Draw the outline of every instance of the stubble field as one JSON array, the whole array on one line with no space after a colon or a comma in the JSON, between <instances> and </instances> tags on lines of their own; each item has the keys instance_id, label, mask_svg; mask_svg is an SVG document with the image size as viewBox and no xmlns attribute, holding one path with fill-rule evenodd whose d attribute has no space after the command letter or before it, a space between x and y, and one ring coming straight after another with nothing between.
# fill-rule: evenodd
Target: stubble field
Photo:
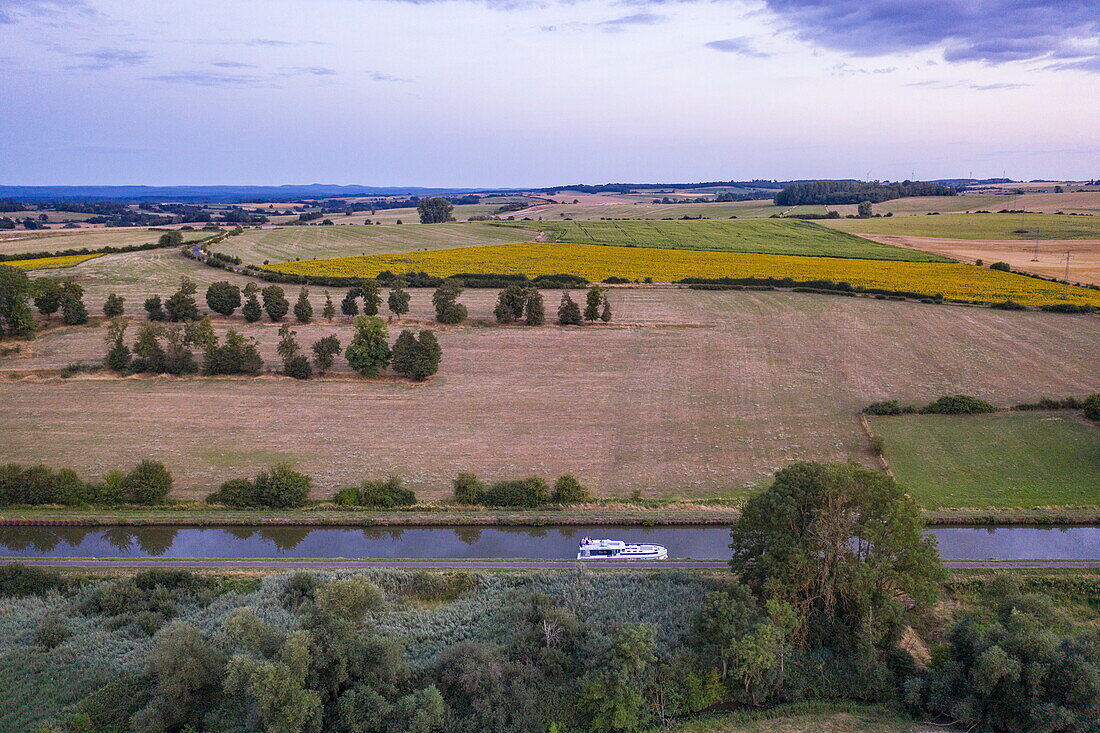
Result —
<instances>
[{"instance_id":1,"label":"stubble field","mask_svg":"<svg viewBox=\"0 0 1100 733\"><path fill-rule=\"evenodd\" d=\"M273 376L258 379L26 378L0 381L0 431L5 459L72 467L90 477L150 456L163 460L176 475L178 498L200 498L231 476L246 475L275 460L287 459L315 477L317 498L364 478L400 474L423 498L443 498L455 473L470 469L488 478L572 472L606 496L642 491L645 496L741 496L774 470L796 459L873 460L856 415L868 402L889 397L918 402L951 392L968 392L1002 405L1034 400L1039 395L1082 395L1100 390L1100 318L997 311L769 292L722 292L617 288L610 293L617 324L585 328L468 326L440 331L444 355L439 375L425 385L345 379L299 382ZM3 369L47 368L102 354L102 328L58 330L45 334L20 354L0 360ZM488 318L496 291L468 289L462 297L473 317ZM248 326L237 316L234 327L261 338L265 360L274 365L274 325ZM345 323L304 327L299 338L308 343L315 334L337 332L345 342L351 328ZM428 319L430 291L413 291L413 318ZM549 311L557 292L547 291Z\"/></svg>"}]
</instances>

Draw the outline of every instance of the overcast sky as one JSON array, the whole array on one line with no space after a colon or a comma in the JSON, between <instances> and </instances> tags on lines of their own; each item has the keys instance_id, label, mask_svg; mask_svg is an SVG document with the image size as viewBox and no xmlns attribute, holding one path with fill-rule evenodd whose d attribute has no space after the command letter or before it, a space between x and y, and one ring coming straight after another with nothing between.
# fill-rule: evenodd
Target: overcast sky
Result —
<instances>
[{"instance_id":1,"label":"overcast sky","mask_svg":"<svg viewBox=\"0 0 1100 733\"><path fill-rule=\"evenodd\" d=\"M530 186L582 183L843 177L882 179L959 177L1100 178L1100 0L654 0L0 0L0 184L241 184L324 183L441 186Z\"/></svg>"}]
</instances>

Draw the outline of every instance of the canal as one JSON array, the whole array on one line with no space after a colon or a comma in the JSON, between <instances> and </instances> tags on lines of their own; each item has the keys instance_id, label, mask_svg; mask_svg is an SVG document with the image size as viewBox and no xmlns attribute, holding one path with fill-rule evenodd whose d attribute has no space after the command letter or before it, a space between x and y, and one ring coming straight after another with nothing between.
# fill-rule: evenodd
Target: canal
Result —
<instances>
[{"instance_id":1,"label":"canal","mask_svg":"<svg viewBox=\"0 0 1100 733\"><path fill-rule=\"evenodd\" d=\"M628 527L607 526L529 527L427 527L423 528L373 527L95 527L0 526L0 557L96 558L213 558L236 559L262 558L483 559L574 559L581 537L605 537L667 546L670 558L707 560L728 558L728 529L714 526ZM938 539L941 556L947 560L1063 560L1100 559L1100 526L1049 527L1007 527L939 527L926 530Z\"/></svg>"}]
</instances>

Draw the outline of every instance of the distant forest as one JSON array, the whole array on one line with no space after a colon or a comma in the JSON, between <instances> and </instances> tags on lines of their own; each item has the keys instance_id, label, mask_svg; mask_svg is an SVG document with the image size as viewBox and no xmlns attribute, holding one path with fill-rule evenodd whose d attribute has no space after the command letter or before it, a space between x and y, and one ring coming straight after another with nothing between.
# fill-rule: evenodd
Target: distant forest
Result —
<instances>
[{"instance_id":1,"label":"distant forest","mask_svg":"<svg viewBox=\"0 0 1100 733\"><path fill-rule=\"evenodd\" d=\"M866 201L876 203L904 197L927 196L953 196L957 194L957 190L934 182L908 181L894 183L865 182L850 180L823 180L793 183L777 193L774 198L775 205L788 206L818 204L856 204Z\"/></svg>"}]
</instances>

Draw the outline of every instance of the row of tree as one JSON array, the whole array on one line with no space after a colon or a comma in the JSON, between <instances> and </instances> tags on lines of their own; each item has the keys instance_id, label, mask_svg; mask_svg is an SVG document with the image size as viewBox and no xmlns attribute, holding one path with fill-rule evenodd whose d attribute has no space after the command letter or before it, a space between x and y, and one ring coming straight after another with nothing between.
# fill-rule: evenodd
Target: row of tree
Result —
<instances>
[{"instance_id":1,"label":"row of tree","mask_svg":"<svg viewBox=\"0 0 1100 733\"><path fill-rule=\"evenodd\" d=\"M185 324L166 325L152 321L142 323L132 345L126 344L125 337L129 324L121 318L114 319L108 326L105 339L108 348L103 362L108 369L123 374L139 373L185 375L201 372L205 375L259 375L264 366L256 340L229 328L220 342L208 316ZM419 381L426 379L437 372L443 351L433 333L426 329L416 333L403 329L391 348L386 324L378 317L359 316L356 321L356 332L344 353L349 365L363 376L373 377L388 367L398 374ZM290 323L280 326L277 352L283 362L283 374L299 379L309 379L315 371L322 375L332 368L336 355L341 353L341 343L336 335L323 336L311 345L312 361L304 354ZM192 349L199 349L204 353L201 368Z\"/></svg>"},{"instance_id":2,"label":"row of tree","mask_svg":"<svg viewBox=\"0 0 1100 733\"><path fill-rule=\"evenodd\" d=\"M44 465L24 466L12 462L0 467L0 505L21 504L32 505L51 504L88 505L119 504L126 503L147 505L165 503L172 486L172 475L161 462L144 460L128 472L111 470L98 482L84 481L72 469L62 469L55 471Z\"/></svg>"},{"instance_id":3,"label":"row of tree","mask_svg":"<svg viewBox=\"0 0 1100 733\"><path fill-rule=\"evenodd\" d=\"M71 280L63 280L47 277L31 280L22 269L0 264L0 337L9 336L32 339L36 331L36 324L29 303L33 302L38 311L48 318L60 310L64 325L81 325L88 322L89 316L84 300L84 290L79 284ZM107 302L112 308L121 306L121 299L113 295Z\"/></svg>"},{"instance_id":4,"label":"row of tree","mask_svg":"<svg viewBox=\"0 0 1100 733\"><path fill-rule=\"evenodd\" d=\"M545 311L542 296L537 288L517 285L508 285L500 292L494 311L494 315L498 323L507 324L523 321L528 325L536 326L545 324ZM583 321L593 322L599 320L606 323L611 321L612 313L605 289L593 284L587 291L585 307L583 313L568 291L563 291L558 310L558 324L563 325L581 325Z\"/></svg>"}]
</instances>

